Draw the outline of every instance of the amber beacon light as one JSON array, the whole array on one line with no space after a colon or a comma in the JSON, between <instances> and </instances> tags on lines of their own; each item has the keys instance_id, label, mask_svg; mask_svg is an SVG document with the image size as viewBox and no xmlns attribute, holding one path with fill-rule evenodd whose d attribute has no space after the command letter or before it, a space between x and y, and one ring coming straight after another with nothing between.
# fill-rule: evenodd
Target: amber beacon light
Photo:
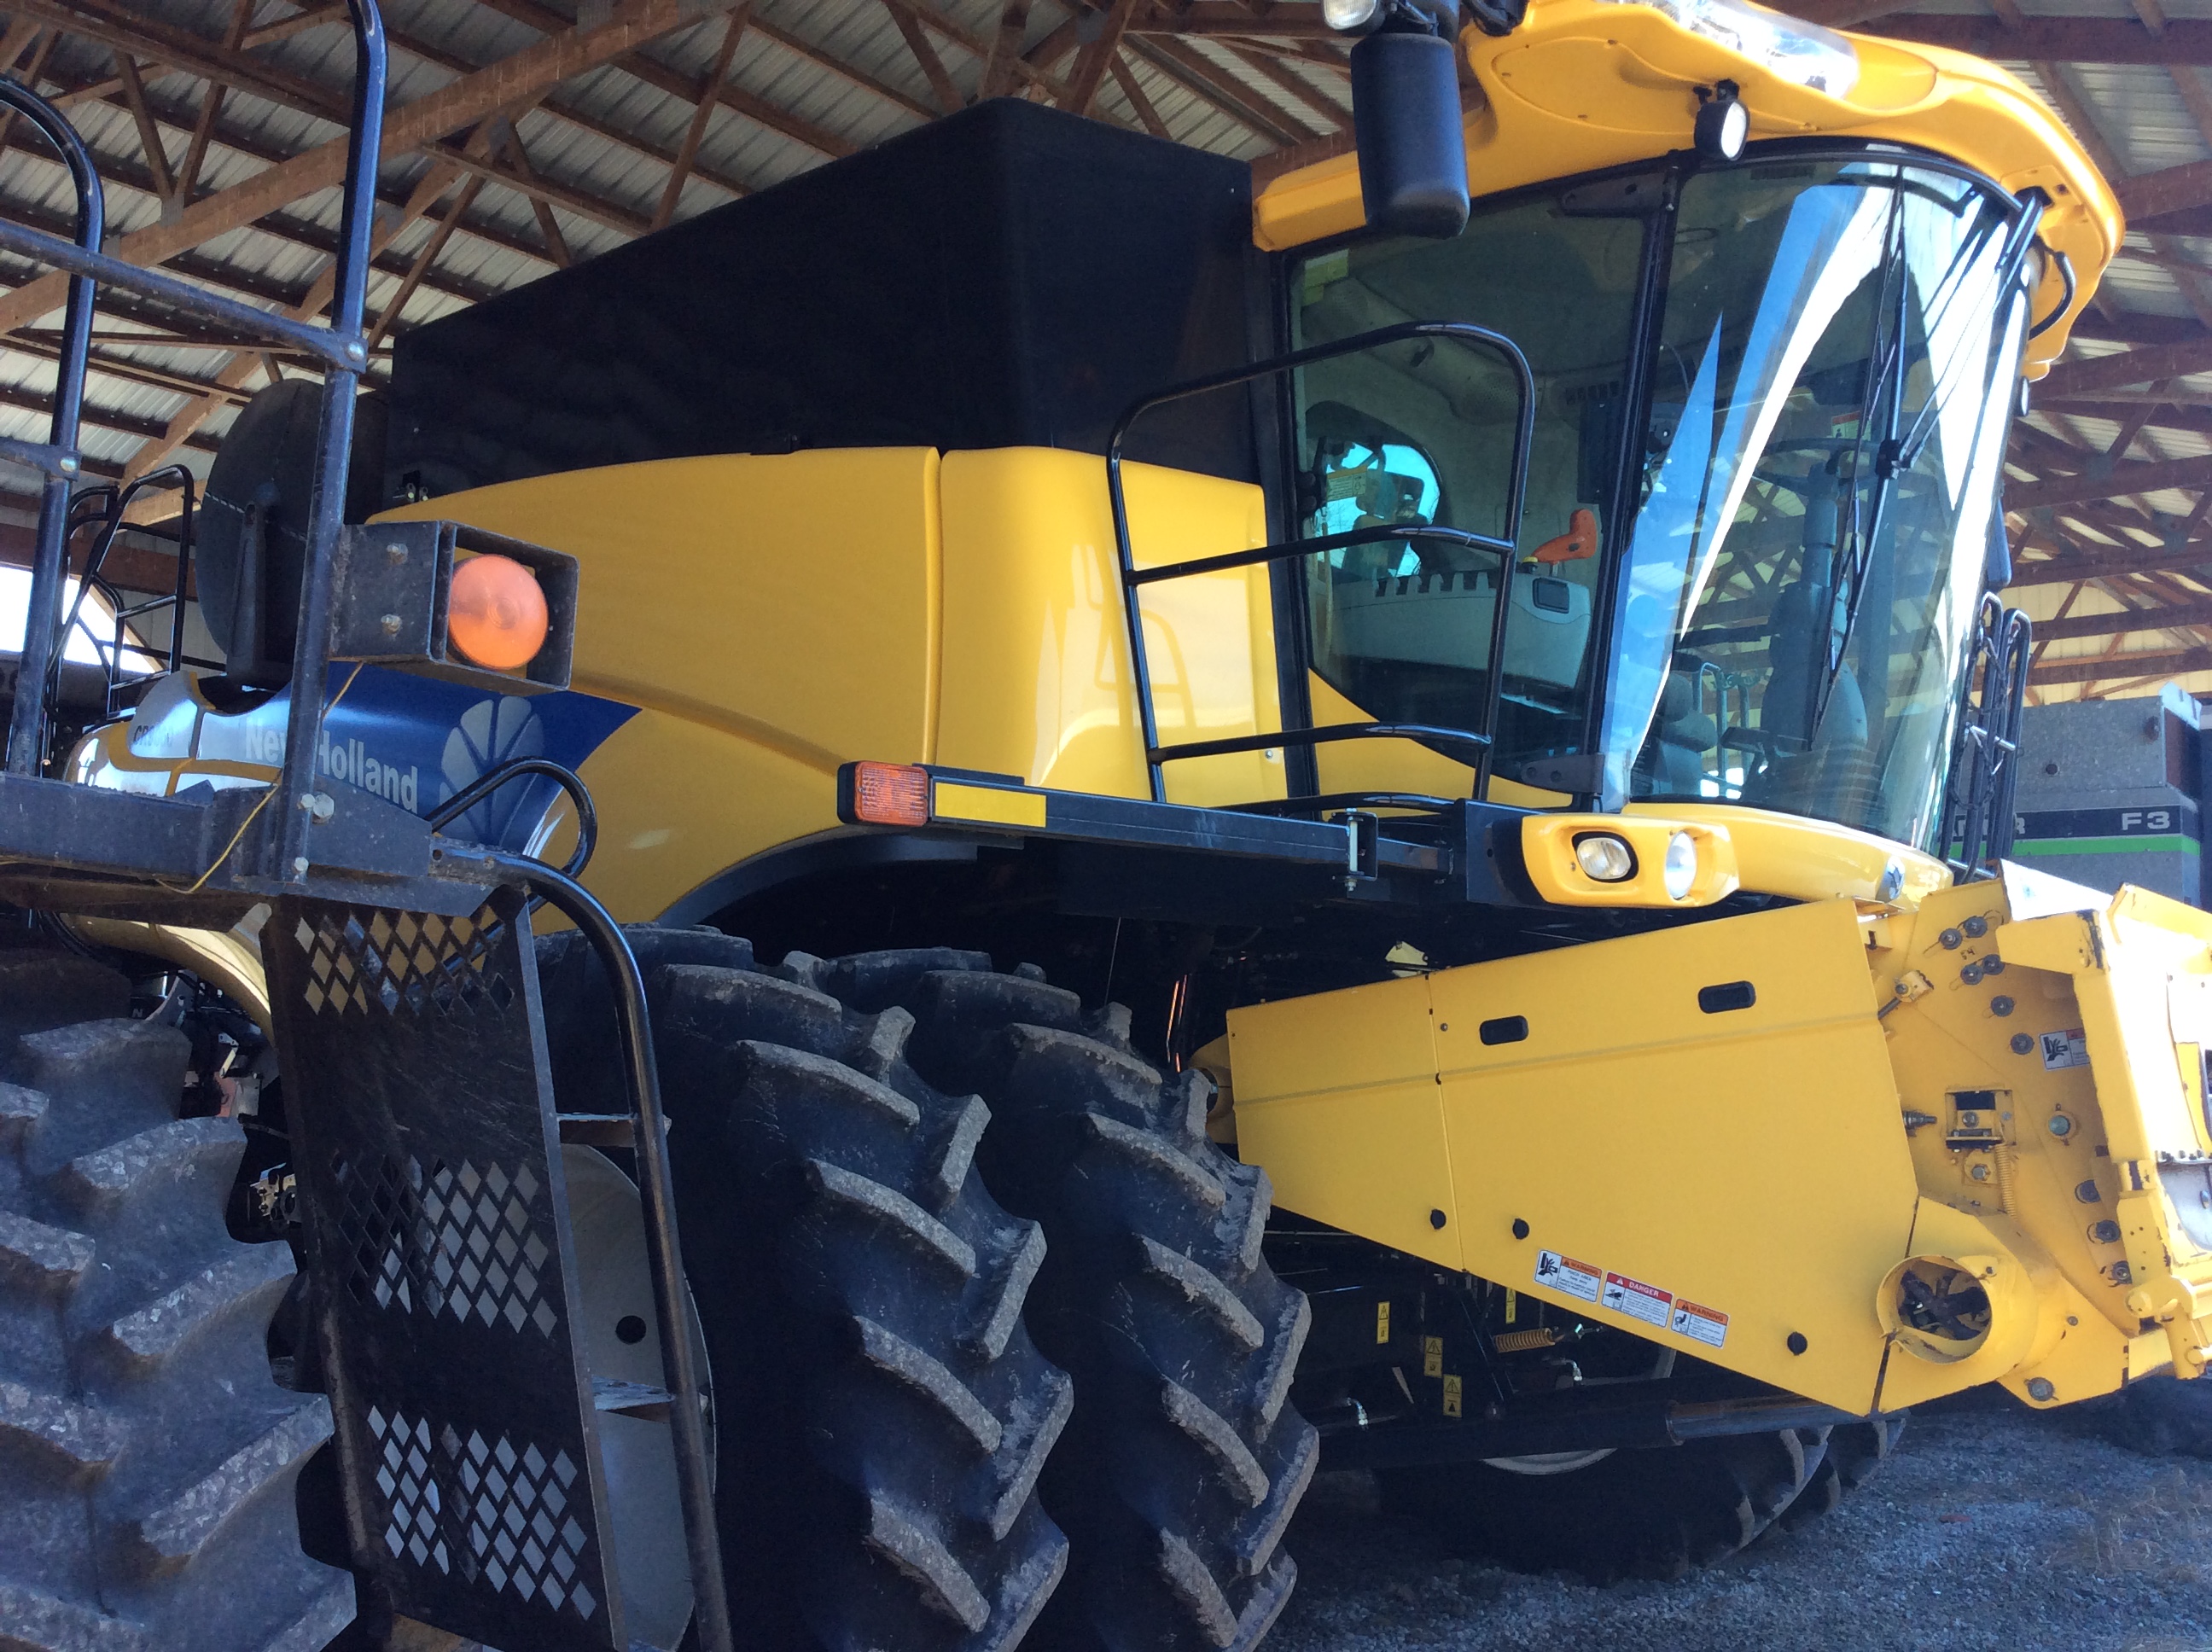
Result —
<instances>
[{"instance_id":1,"label":"amber beacon light","mask_svg":"<svg viewBox=\"0 0 2212 1652\"><path fill-rule=\"evenodd\" d=\"M535 575L521 563L503 555L489 554L469 557L456 566L451 580L447 623L450 643L471 662L499 671L517 671L532 661L544 644L550 624L546 597Z\"/></svg>"}]
</instances>

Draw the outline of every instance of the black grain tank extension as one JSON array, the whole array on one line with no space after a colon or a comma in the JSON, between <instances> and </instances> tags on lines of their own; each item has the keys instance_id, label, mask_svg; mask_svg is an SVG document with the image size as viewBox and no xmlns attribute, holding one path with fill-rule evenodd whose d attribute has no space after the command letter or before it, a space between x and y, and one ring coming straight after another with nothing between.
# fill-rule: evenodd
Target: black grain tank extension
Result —
<instances>
[{"instance_id":1,"label":"black grain tank extension","mask_svg":"<svg viewBox=\"0 0 2212 1652\"><path fill-rule=\"evenodd\" d=\"M913 445L951 449L1037 445L1101 452L1114 417L1139 393L1249 359L1246 285L1251 248L1249 168L1241 163L1010 99L996 99L401 336L396 350L385 483L387 501L617 463L713 453L788 452L799 447ZM1130 452L1239 478L1254 475L1252 422L1235 393L1148 415Z\"/></svg>"}]
</instances>

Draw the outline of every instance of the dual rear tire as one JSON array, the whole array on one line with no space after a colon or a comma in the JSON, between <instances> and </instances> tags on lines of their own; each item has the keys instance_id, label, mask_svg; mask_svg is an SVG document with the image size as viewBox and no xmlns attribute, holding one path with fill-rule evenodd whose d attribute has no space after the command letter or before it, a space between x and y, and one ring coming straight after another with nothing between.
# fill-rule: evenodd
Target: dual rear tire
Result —
<instances>
[{"instance_id":1,"label":"dual rear tire","mask_svg":"<svg viewBox=\"0 0 2212 1652\"><path fill-rule=\"evenodd\" d=\"M1318 1458L1316 1436L1286 1402L1308 1310L1259 1254L1270 1200L1263 1174L1232 1162L1204 1137L1204 1082L1164 1077L1133 1055L1114 1021L1087 1021L1075 997L969 953L904 952L758 968L746 944L708 932L631 931L652 1003L685 1254L714 1376L720 1516L727 1585L765 1644L981 1651L1023 1645L1133 1652L1252 1648L1281 1611L1296 1575L1279 1541ZM562 1106L600 1111L620 1090L607 1048L597 962L574 936L541 943L540 970Z\"/></svg>"}]
</instances>

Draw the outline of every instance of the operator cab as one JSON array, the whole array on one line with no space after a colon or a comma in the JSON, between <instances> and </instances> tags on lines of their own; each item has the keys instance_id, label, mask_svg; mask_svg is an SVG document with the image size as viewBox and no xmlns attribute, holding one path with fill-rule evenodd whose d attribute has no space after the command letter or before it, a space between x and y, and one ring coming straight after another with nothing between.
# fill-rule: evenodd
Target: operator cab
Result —
<instances>
[{"instance_id":1,"label":"operator cab","mask_svg":"<svg viewBox=\"0 0 2212 1652\"><path fill-rule=\"evenodd\" d=\"M2004 435L2029 318L2022 203L1956 165L1887 148L1775 145L1728 167L1697 162L1575 180L1480 203L1457 239L1356 238L1285 260L1289 343L1304 349L1419 317L1472 322L1514 339L1534 368L1537 398L1497 696L1492 773L1509 780L1583 774L1570 789L1620 803L1738 803L1815 817L1931 849L1998 503ZM1504 532L1517 403L1496 354L1422 338L1316 362L1295 376L1296 509L1305 536L1400 522ZM1304 596L1311 670L1364 714L1385 722L1477 728L1486 697L1501 556L1407 540L1358 546L1310 557Z\"/></svg>"}]
</instances>

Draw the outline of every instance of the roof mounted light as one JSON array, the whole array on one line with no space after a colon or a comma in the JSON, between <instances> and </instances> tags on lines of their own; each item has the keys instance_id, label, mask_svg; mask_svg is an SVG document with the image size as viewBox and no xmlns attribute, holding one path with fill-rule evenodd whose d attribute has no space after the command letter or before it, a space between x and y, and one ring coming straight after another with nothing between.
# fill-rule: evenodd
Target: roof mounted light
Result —
<instances>
[{"instance_id":1,"label":"roof mounted light","mask_svg":"<svg viewBox=\"0 0 2212 1652\"><path fill-rule=\"evenodd\" d=\"M1722 80L1708 95L1701 89L1701 106L1696 116L1693 131L1695 146L1699 154L1713 161L1733 161L1741 155L1748 137L1749 113L1740 100L1735 82Z\"/></svg>"},{"instance_id":2,"label":"roof mounted light","mask_svg":"<svg viewBox=\"0 0 2212 1652\"><path fill-rule=\"evenodd\" d=\"M1365 32L1379 20L1384 9L1383 0L1322 0L1321 10L1323 21L1330 30L1344 33L1358 33Z\"/></svg>"},{"instance_id":3,"label":"roof mounted light","mask_svg":"<svg viewBox=\"0 0 2212 1652\"><path fill-rule=\"evenodd\" d=\"M1835 31L1772 11L1749 0L1613 0L1617 3L1644 3L1666 15L1683 28L1721 44L1780 78L1838 99L1848 95L1856 84L1861 72L1857 53L1848 39Z\"/></svg>"}]
</instances>

